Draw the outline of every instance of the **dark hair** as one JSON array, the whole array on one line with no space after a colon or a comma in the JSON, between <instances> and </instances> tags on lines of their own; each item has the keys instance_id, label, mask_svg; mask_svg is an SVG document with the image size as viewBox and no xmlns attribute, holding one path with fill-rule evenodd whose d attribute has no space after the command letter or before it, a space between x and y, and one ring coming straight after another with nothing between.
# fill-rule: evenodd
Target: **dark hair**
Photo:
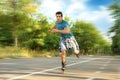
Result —
<instances>
[{"instance_id":1,"label":"dark hair","mask_svg":"<svg viewBox=\"0 0 120 80\"><path fill-rule=\"evenodd\" d=\"M57 14L55 15L60 14L61 14L62 17L63 15L61 11L59 11L55 13Z\"/></svg>"}]
</instances>

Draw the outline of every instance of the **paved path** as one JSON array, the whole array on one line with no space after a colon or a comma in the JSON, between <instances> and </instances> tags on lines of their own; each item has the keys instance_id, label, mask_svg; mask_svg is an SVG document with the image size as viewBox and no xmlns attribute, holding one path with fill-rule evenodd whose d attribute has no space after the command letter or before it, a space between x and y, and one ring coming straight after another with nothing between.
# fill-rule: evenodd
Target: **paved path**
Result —
<instances>
[{"instance_id":1,"label":"paved path","mask_svg":"<svg viewBox=\"0 0 120 80\"><path fill-rule=\"evenodd\" d=\"M99 56L95 57L85 56L81 56L80 59L78 59L74 56L72 57L67 57L67 69L63 75L62 71L59 69L61 68L60 59L59 57L49 58L33 58L23 59L25 58L19 59L0 59L0 80L120 80L120 56Z\"/></svg>"}]
</instances>

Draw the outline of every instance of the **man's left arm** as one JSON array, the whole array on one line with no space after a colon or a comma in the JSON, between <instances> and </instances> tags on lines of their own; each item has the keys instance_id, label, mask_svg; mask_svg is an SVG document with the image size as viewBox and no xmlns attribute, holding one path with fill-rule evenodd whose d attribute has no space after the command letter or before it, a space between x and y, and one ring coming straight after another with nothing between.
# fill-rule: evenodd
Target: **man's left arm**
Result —
<instances>
[{"instance_id":1,"label":"man's left arm","mask_svg":"<svg viewBox=\"0 0 120 80\"><path fill-rule=\"evenodd\" d=\"M64 34L68 34L70 32L70 28L68 27L64 28L63 30L53 29L52 32L55 32Z\"/></svg>"}]
</instances>

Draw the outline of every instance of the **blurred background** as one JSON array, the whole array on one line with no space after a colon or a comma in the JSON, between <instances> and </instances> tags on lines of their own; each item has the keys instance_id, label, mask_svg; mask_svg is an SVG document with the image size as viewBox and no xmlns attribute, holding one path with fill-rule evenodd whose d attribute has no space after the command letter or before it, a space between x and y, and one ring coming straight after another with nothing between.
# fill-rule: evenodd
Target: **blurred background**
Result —
<instances>
[{"instance_id":1,"label":"blurred background","mask_svg":"<svg viewBox=\"0 0 120 80\"><path fill-rule=\"evenodd\" d=\"M54 25L56 20L55 13L55 12L60 11L64 12L63 13L64 19L69 22L72 28L73 33L75 36L78 42L81 51L81 55L95 55L93 56L100 55L112 55L112 56L116 55L120 55L120 1L118 0L0 0L0 58L9 58L30 57L50 57L59 56L58 52L59 38L59 34L57 33L49 33L48 30ZM71 52L66 55L71 56Z\"/></svg>"}]
</instances>

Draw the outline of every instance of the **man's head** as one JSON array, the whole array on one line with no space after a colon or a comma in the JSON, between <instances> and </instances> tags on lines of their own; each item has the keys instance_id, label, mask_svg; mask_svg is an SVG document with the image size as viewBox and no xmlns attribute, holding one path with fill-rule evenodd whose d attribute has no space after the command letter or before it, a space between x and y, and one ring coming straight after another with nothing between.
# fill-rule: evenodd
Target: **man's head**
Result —
<instances>
[{"instance_id":1,"label":"man's head","mask_svg":"<svg viewBox=\"0 0 120 80\"><path fill-rule=\"evenodd\" d=\"M62 12L58 11L57 13L56 11L56 18L58 22L62 22L63 16Z\"/></svg>"}]
</instances>

